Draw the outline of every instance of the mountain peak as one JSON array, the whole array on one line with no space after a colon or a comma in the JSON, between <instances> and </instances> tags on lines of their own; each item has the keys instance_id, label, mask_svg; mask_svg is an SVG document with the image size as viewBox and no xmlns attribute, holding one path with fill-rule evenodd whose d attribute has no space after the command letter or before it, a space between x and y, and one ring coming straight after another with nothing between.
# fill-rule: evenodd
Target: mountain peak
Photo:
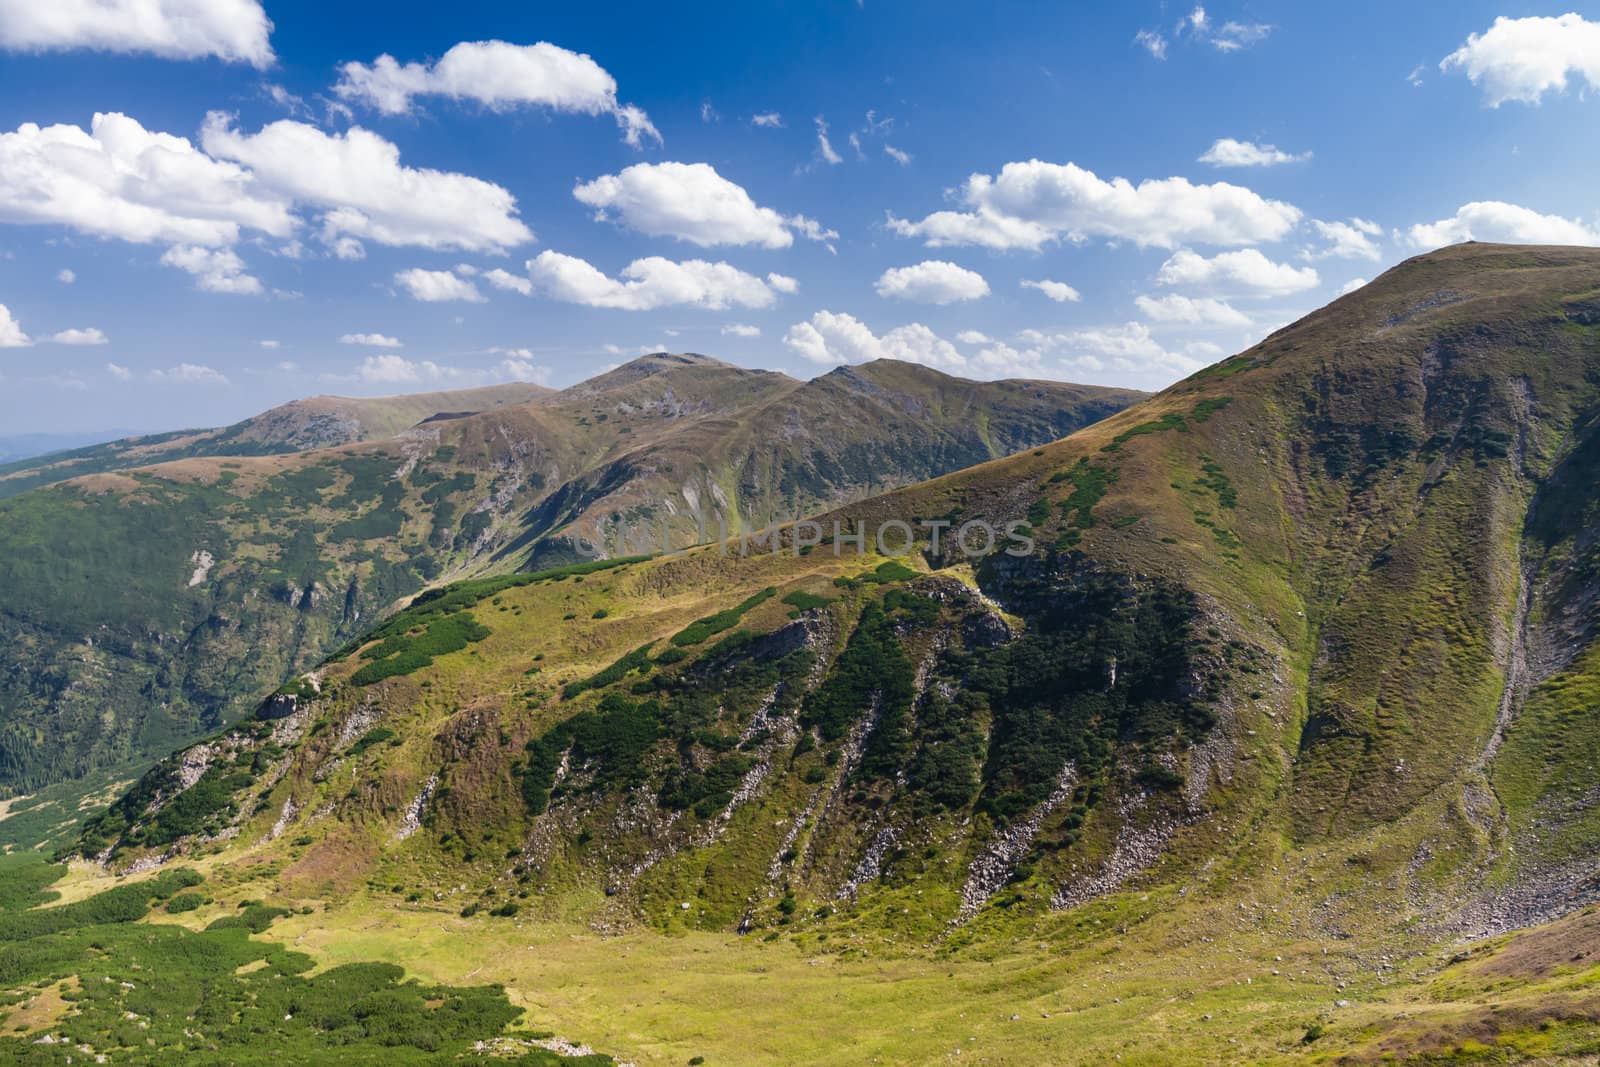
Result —
<instances>
[{"instance_id":1,"label":"mountain peak","mask_svg":"<svg viewBox=\"0 0 1600 1067\"><path fill-rule=\"evenodd\" d=\"M779 372L749 369L696 353L671 353L663 351L640 356L569 387L562 395L593 396L629 386L645 380L663 376L676 380L688 380L692 378L715 378L729 381L761 379L778 380L793 380Z\"/></svg>"},{"instance_id":2,"label":"mountain peak","mask_svg":"<svg viewBox=\"0 0 1600 1067\"><path fill-rule=\"evenodd\" d=\"M914 377L926 380L961 381L971 381L920 363L886 358L881 358L860 363L840 365L818 377L822 379L849 380L865 380L880 383L886 380Z\"/></svg>"}]
</instances>

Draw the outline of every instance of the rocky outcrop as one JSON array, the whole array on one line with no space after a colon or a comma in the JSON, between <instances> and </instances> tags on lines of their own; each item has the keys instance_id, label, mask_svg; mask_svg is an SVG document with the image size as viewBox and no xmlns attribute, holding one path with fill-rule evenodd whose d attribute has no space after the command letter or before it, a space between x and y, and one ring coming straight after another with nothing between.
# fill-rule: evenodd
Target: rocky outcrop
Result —
<instances>
[{"instance_id":1,"label":"rocky outcrop","mask_svg":"<svg viewBox=\"0 0 1600 1067\"><path fill-rule=\"evenodd\" d=\"M1009 826L996 835L969 867L967 879L961 891L961 902L957 922L963 922L975 915L992 896L1007 883L1032 846L1044 821L1071 797L1077 778L1075 766L1069 763L1058 774L1054 788L1048 798L1025 819Z\"/></svg>"}]
</instances>

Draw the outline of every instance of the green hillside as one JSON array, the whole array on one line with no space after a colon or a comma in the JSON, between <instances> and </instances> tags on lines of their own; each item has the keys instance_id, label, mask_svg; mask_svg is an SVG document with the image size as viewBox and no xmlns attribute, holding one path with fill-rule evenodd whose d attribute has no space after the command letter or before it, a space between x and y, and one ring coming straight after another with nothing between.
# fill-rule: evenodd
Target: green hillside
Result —
<instances>
[{"instance_id":1,"label":"green hillside","mask_svg":"<svg viewBox=\"0 0 1600 1067\"><path fill-rule=\"evenodd\" d=\"M218 878L258 877L270 901L327 905L332 914L286 921L276 933L322 958L404 959L432 982L485 974L516 984L563 1029L642 1063L788 1061L1177 1063L1419 1060L1587 1062L1600 1052L1596 755L1592 456L1600 410L1600 250L1467 244L1414 259L1231 359L1062 440L833 510L771 550L741 554L738 540L665 557L467 583L418 600L237 725L164 761L88 827L76 850L116 873L184 855ZM901 560L857 553L832 531L941 522L944 538ZM1031 536L1032 551L963 556L947 532L978 521Z\"/></svg>"},{"instance_id":2,"label":"green hillside","mask_svg":"<svg viewBox=\"0 0 1600 1067\"><path fill-rule=\"evenodd\" d=\"M707 531L757 526L1059 437L1123 407L1135 394L1052 383L972 383L914 367L870 367L808 383L693 356L658 355L641 360L558 394L544 395L463 417L434 417L400 433L333 448L268 455L203 456L79 477L0 500L0 767L0 796L37 793L0 825L2 839L24 844L69 828L80 796L139 773L173 750L238 718L293 675L378 623L398 601L449 579L658 549L662 537L687 546ZM484 398L440 394L411 401L372 402L362 433L383 434L444 401L483 402ZM783 404L812 421L816 436L795 439L773 413ZM287 444L288 415L268 413L251 432ZM630 549L623 526L652 545Z\"/></svg>"}]
</instances>

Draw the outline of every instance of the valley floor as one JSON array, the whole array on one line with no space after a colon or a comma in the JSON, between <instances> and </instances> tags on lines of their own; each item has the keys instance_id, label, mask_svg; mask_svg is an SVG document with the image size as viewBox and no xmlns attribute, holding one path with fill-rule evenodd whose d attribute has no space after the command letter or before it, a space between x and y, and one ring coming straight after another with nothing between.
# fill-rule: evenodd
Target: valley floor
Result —
<instances>
[{"instance_id":1,"label":"valley floor","mask_svg":"<svg viewBox=\"0 0 1600 1067\"><path fill-rule=\"evenodd\" d=\"M1133 893L1016 927L1005 937L954 937L935 945L895 943L884 931L825 924L770 940L683 928L602 936L579 924L458 916L444 905L364 894L278 919L262 936L315 959L319 970L349 962L393 962L427 984L459 986L502 982L529 1019L567 1039L639 1065L792 1063L1139 1064L1441 1062L1595 1063L1600 1049L1600 911L1590 910L1547 927L1471 946L1401 958L1369 945L1286 939L1263 924L1220 920L1226 910L1178 905ZM150 919L200 928L268 888L234 868L206 872L213 902L178 917L153 912ZM80 866L60 888L68 902L101 891L110 881Z\"/></svg>"}]
</instances>

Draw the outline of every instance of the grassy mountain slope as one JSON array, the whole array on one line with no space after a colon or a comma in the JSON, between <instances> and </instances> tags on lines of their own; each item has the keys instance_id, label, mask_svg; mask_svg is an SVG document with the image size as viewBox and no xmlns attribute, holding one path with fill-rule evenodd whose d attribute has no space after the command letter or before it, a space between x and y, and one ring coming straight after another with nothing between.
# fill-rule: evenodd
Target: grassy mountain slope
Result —
<instances>
[{"instance_id":1,"label":"grassy mountain slope","mask_svg":"<svg viewBox=\"0 0 1600 1067\"><path fill-rule=\"evenodd\" d=\"M337 899L384 924L365 950L451 915L453 935L496 944L503 919L627 934L629 947L701 973L767 966L757 944L781 943L849 965L907 953L999 994L1041 1014L1088 1013L1098 1031L1042 1019L1001 1038L997 1062L1044 1047L1067 1059L1138 1051L1148 1062L1207 1061L1244 1041L1257 1057L1462 1053L1596 1053L1594 967L1585 952L1557 964L1553 947L1583 934L1582 907L1600 896L1596 857L1593 479L1587 475L1600 411L1600 251L1465 245L1414 259L1236 357L1061 441L837 509L818 525L1025 520L1034 551L964 559L944 536L907 561L859 555L840 543L742 556L713 545L668 558L468 584L415 604L240 726L164 762L90 827L81 847L118 869L185 852L231 870L266 864L283 899ZM834 1047L913 1061L950 1047L952 1020L929 990L895 1018L938 1027L937 1047L897 1030L900 1047L858 1035ZM1526 934L1447 964L1439 946L1566 916L1554 932ZM639 931L746 935L687 962ZM640 999L637 986L599 997L615 1011Z\"/></svg>"},{"instance_id":2,"label":"grassy mountain slope","mask_svg":"<svg viewBox=\"0 0 1600 1067\"><path fill-rule=\"evenodd\" d=\"M0 501L0 777L0 789L25 793L71 778L102 786L104 773L154 759L246 712L292 674L368 628L394 603L439 580L579 558L580 549L616 555L601 533L623 513L649 517L655 535L664 516L681 544L696 537L691 505L698 490L711 527L739 528L744 499L769 500L755 489L740 495L739 464L759 450L769 470L811 472L781 491L783 502L806 511L861 493L857 470L812 471L806 441L789 441L766 407L784 397L838 430L838 449L877 457L872 474L878 485L903 483L980 455L1050 440L1121 406L1128 394L1056 384L964 383L918 368L866 370L896 381L894 403L916 407L917 418L869 419L860 404L836 416L827 409L852 403L854 394L698 357L661 355L644 359L564 392L466 417L431 419L394 437L286 455L192 457L144 468L84 476ZM961 424L986 426L983 441Z\"/></svg>"},{"instance_id":3,"label":"grassy mountain slope","mask_svg":"<svg viewBox=\"0 0 1600 1067\"><path fill-rule=\"evenodd\" d=\"M497 386L376 398L316 397L290 402L225 428L144 435L0 464L0 498L87 474L110 472L192 457L268 455L303 451L392 436L430 418L457 416L535 400L552 390L532 383L511 383Z\"/></svg>"}]
</instances>

